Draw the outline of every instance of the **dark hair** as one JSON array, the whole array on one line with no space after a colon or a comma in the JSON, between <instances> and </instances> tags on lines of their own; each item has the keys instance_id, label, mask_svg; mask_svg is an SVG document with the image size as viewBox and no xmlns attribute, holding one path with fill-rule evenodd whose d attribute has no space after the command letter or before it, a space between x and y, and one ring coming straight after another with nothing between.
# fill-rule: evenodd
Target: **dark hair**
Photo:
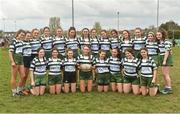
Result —
<instances>
[{"instance_id":1,"label":"dark hair","mask_svg":"<svg viewBox=\"0 0 180 114\"><path fill-rule=\"evenodd\" d=\"M15 37L18 37L19 34L22 33L26 34L27 33L23 30L21 29L17 31L15 35Z\"/></svg>"},{"instance_id":2,"label":"dark hair","mask_svg":"<svg viewBox=\"0 0 180 114\"><path fill-rule=\"evenodd\" d=\"M58 53L59 56L59 50L55 47L53 47L51 51L51 55L53 51L56 50Z\"/></svg>"},{"instance_id":3,"label":"dark hair","mask_svg":"<svg viewBox=\"0 0 180 114\"><path fill-rule=\"evenodd\" d=\"M106 51L102 49L101 48L98 52L98 57L100 57L100 53L104 52L105 54L106 52ZM106 54L105 59L107 59L107 55Z\"/></svg>"},{"instance_id":4,"label":"dark hair","mask_svg":"<svg viewBox=\"0 0 180 114\"><path fill-rule=\"evenodd\" d=\"M41 47L37 49L37 53L39 53L40 50L45 50L43 49L45 48Z\"/></svg>"},{"instance_id":5,"label":"dark hair","mask_svg":"<svg viewBox=\"0 0 180 114\"><path fill-rule=\"evenodd\" d=\"M75 34L74 39L76 36L76 31L75 27L70 27L68 31L68 37L70 32L70 31L74 30L75 32Z\"/></svg>"},{"instance_id":6,"label":"dark hair","mask_svg":"<svg viewBox=\"0 0 180 114\"><path fill-rule=\"evenodd\" d=\"M160 32L162 35L162 39L165 40L167 36L167 35L166 31L162 29L161 31L161 29L156 32Z\"/></svg>"},{"instance_id":7,"label":"dark hair","mask_svg":"<svg viewBox=\"0 0 180 114\"><path fill-rule=\"evenodd\" d=\"M31 32L30 31L26 31L26 34L24 35L31 34Z\"/></svg>"},{"instance_id":8,"label":"dark hair","mask_svg":"<svg viewBox=\"0 0 180 114\"><path fill-rule=\"evenodd\" d=\"M144 47L140 49L140 52L143 50L147 52L147 56L149 56L148 53L148 49L145 47ZM140 58L142 59L141 53L140 55L141 57Z\"/></svg>"},{"instance_id":9,"label":"dark hair","mask_svg":"<svg viewBox=\"0 0 180 114\"><path fill-rule=\"evenodd\" d=\"M82 31L82 37L84 37L83 32L84 30L88 30L88 39L90 37L89 30L88 28L83 28Z\"/></svg>"},{"instance_id":10,"label":"dark hair","mask_svg":"<svg viewBox=\"0 0 180 114\"><path fill-rule=\"evenodd\" d=\"M67 48L66 51L66 58L68 58L67 52L68 53L70 51L74 52L73 51L71 48Z\"/></svg>"},{"instance_id":11,"label":"dark hair","mask_svg":"<svg viewBox=\"0 0 180 114\"><path fill-rule=\"evenodd\" d=\"M46 26L46 27L43 28L43 32L46 30L44 29L48 29L50 32L50 28Z\"/></svg>"},{"instance_id":12,"label":"dark hair","mask_svg":"<svg viewBox=\"0 0 180 114\"><path fill-rule=\"evenodd\" d=\"M118 47L111 49L113 50L114 49L118 52L117 57L120 58L121 56L120 51ZM111 51L111 53L112 53L112 52Z\"/></svg>"},{"instance_id":13,"label":"dark hair","mask_svg":"<svg viewBox=\"0 0 180 114\"><path fill-rule=\"evenodd\" d=\"M123 30L122 33L125 32L129 33L128 34L129 39L130 41L130 32L127 30ZM124 36L123 39L124 41Z\"/></svg>"},{"instance_id":14,"label":"dark hair","mask_svg":"<svg viewBox=\"0 0 180 114\"><path fill-rule=\"evenodd\" d=\"M118 31L114 29L112 29L111 31L111 35L113 31L114 32L118 35Z\"/></svg>"},{"instance_id":15,"label":"dark hair","mask_svg":"<svg viewBox=\"0 0 180 114\"><path fill-rule=\"evenodd\" d=\"M127 50L126 48L124 52L128 52L131 53L134 57L134 50L131 48L127 48Z\"/></svg>"}]
</instances>

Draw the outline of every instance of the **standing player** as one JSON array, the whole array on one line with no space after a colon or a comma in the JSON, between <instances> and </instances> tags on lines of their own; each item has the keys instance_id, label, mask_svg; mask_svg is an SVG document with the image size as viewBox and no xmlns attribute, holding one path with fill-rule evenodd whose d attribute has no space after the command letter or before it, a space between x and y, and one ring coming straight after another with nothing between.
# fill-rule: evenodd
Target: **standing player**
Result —
<instances>
[{"instance_id":1,"label":"standing player","mask_svg":"<svg viewBox=\"0 0 180 114\"><path fill-rule=\"evenodd\" d=\"M90 45L91 43L90 48L91 46L91 50L93 57L97 57L99 49L99 43L98 38L96 33L96 29L92 29L91 32Z\"/></svg>"},{"instance_id":2,"label":"standing player","mask_svg":"<svg viewBox=\"0 0 180 114\"><path fill-rule=\"evenodd\" d=\"M12 95L15 96L19 95L23 95L22 91L23 89L23 84L25 77L24 69L23 58L23 54L22 56L23 51L23 47L24 45L22 40L24 39L25 35L26 34L24 30L19 30L18 32L17 30L16 36L12 41L11 45L10 43L9 51L9 55L11 66L11 81ZM16 81L17 75L17 74L19 71L20 79L18 83L18 88L17 85Z\"/></svg>"},{"instance_id":3,"label":"standing player","mask_svg":"<svg viewBox=\"0 0 180 114\"><path fill-rule=\"evenodd\" d=\"M165 86L162 92L164 94L168 94L172 93L171 79L170 76L170 66L174 65L173 64L172 57L172 51L171 46L172 48L172 43L167 40L165 40L166 36L166 35L164 31L158 31L156 34L156 36L159 42L159 44L160 56L159 60L160 62L160 66L162 66L162 71L165 83Z\"/></svg>"},{"instance_id":4,"label":"standing player","mask_svg":"<svg viewBox=\"0 0 180 114\"><path fill-rule=\"evenodd\" d=\"M53 47L57 48L59 52L61 60L62 59L66 58L65 57L65 50L66 44L65 46L66 41L65 43L65 37L63 35L63 30L61 28L57 28L56 31L56 35L54 39L53 40Z\"/></svg>"},{"instance_id":5,"label":"standing player","mask_svg":"<svg viewBox=\"0 0 180 114\"><path fill-rule=\"evenodd\" d=\"M100 49L104 50L105 52L106 50L106 56L109 57L110 55L111 43L108 37L107 32L106 30L102 30L101 32L101 36L99 42Z\"/></svg>"},{"instance_id":6,"label":"standing player","mask_svg":"<svg viewBox=\"0 0 180 114\"><path fill-rule=\"evenodd\" d=\"M48 27L44 27L43 32L43 36L41 38L41 44L45 51L45 55L46 59L50 58L51 56L51 51L53 44L53 39L50 35L50 28Z\"/></svg>"},{"instance_id":7,"label":"standing player","mask_svg":"<svg viewBox=\"0 0 180 114\"><path fill-rule=\"evenodd\" d=\"M146 38L143 38L142 36L142 32L141 28L136 28L135 31L135 38L133 40L133 47L135 54L134 52L135 56L135 57L140 58L140 49L146 46L145 45Z\"/></svg>"},{"instance_id":8,"label":"standing player","mask_svg":"<svg viewBox=\"0 0 180 114\"><path fill-rule=\"evenodd\" d=\"M76 59L78 55L79 43L76 37L76 29L74 27L70 27L68 31L68 38L66 40L66 48L69 48L73 50L73 54Z\"/></svg>"},{"instance_id":9,"label":"standing player","mask_svg":"<svg viewBox=\"0 0 180 114\"><path fill-rule=\"evenodd\" d=\"M153 59L154 59L154 60L157 66L158 64L158 54L159 50L158 47L158 43L156 39L155 34L153 32L149 32L148 35L148 40L147 38L146 43L145 47L146 47L148 51L148 55Z\"/></svg>"}]
</instances>

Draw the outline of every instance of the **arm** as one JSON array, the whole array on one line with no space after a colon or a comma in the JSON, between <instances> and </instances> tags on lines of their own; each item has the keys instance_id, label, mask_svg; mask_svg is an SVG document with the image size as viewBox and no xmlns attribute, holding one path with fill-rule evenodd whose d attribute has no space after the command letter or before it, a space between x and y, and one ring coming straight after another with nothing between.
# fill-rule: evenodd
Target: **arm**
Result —
<instances>
[{"instance_id":1,"label":"arm","mask_svg":"<svg viewBox=\"0 0 180 114\"><path fill-rule=\"evenodd\" d=\"M35 86L34 78L33 74L33 70L31 69L30 68L30 73L31 85L34 86Z\"/></svg>"},{"instance_id":2,"label":"arm","mask_svg":"<svg viewBox=\"0 0 180 114\"><path fill-rule=\"evenodd\" d=\"M9 51L9 55L11 66L14 67L16 65L13 58L13 52L11 51Z\"/></svg>"},{"instance_id":3,"label":"arm","mask_svg":"<svg viewBox=\"0 0 180 114\"><path fill-rule=\"evenodd\" d=\"M153 72L153 74L152 83L156 83L157 75L157 70L156 68Z\"/></svg>"},{"instance_id":4,"label":"arm","mask_svg":"<svg viewBox=\"0 0 180 114\"><path fill-rule=\"evenodd\" d=\"M169 51L165 51L165 53L163 61L163 65L166 65L167 59L170 53Z\"/></svg>"}]
</instances>

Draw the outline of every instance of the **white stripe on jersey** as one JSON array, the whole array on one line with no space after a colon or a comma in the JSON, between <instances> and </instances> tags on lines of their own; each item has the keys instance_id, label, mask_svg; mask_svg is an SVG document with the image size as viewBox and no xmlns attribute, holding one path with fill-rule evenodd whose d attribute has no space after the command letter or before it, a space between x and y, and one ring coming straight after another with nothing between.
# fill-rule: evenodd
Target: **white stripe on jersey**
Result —
<instances>
[{"instance_id":1,"label":"white stripe on jersey","mask_svg":"<svg viewBox=\"0 0 180 114\"><path fill-rule=\"evenodd\" d=\"M79 43L77 39L76 38L72 39L70 38L66 38L66 47L72 49L73 50L77 50L79 47Z\"/></svg>"},{"instance_id":2,"label":"white stripe on jersey","mask_svg":"<svg viewBox=\"0 0 180 114\"><path fill-rule=\"evenodd\" d=\"M100 58L96 58L93 63L96 67L97 73L108 73L109 71L109 62L108 64L109 60L110 59L102 60L98 59Z\"/></svg>"},{"instance_id":3,"label":"white stripe on jersey","mask_svg":"<svg viewBox=\"0 0 180 114\"><path fill-rule=\"evenodd\" d=\"M99 49L99 42L97 38L92 38L90 39L91 47L91 51L94 53L98 53Z\"/></svg>"},{"instance_id":4,"label":"white stripe on jersey","mask_svg":"<svg viewBox=\"0 0 180 114\"><path fill-rule=\"evenodd\" d=\"M17 54L22 54L23 52L23 48L24 46L23 41L15 39L16 38L13 38L12 42L9 47L9 51L13 52Z\"/></svg>"},{"instance_id":5,"label":"white stripe on jersey","mask_svg":"<svg viewBox=\"0 0 180 114\"><path fill-rule=\"evenodd\" d=\"M146 38L136 38L133 40L133 44L134 50L138 51L142 48L146 46L145 45Z\"/></svg>"},{"instance_id":6,"label":"white stripe on jersey","mask_svg":"<svg viewBox=\"0 0 180 114\"><path fill-rule=\"evenodd\" d=\"M123 58L122 61L122 65L124 69L124 72L125 76L137 76L138 74L137 73L137 69L139 64L139 60L136 58L130 59L132 60L125 58Z\"/></svg>"},{"instance_id":7,"label":"white stripe on jersey","mask_svg":"<svg viewBox=\"0 0 180 114\"><path fill-rule=\"evenodd\" d=\"M65 50L66 44L65 46L66 42L64 37L60 38L56 37L53 39L53 47L56 47L59 51L59 53L63 55L64 57L65 55Z\"/></svg>"},{"instance_id":8,"label":"white stripe on jersey","mask_svg":"<svg viewBox=\"0 0 180 114\"><path fill-rule=\"evenodd\" d=\"M23 52L23 56L31 56L32 52L32 48L31 47L30 42L22 42L24 43Z\"/></svg>"},{"instance_id":9,"label":"white stripe on jersey","mask_svg":"<svg viewBox=\"0 0 180 114\"><path fill-rule=\"evenodd\" d=\"M55 59L49 58L48 61L48 70L49 70L48 74L51 75L60 75L61 74L61 70L62 62L60 59Z\"/></svg>"},{"instance_id":10,"label":"white stripe on jersey","mask_svg":"<svg viewBox=\"0 0 180 114\"><path fill-rule=\"evenodd\" d=\"M147 40L146 42L146 46L148 51L149 56L159 55L158 54L158 43L156 42L152 42Z\"/></svg>"},{"instance_id":11,"label":"white stripe on jersey","mask_svg":"<svg viewBox=\"0 0 180 114\"><path fill-rule=\"evenodd\" d=\"M110 43L109 39L105 39L101 38L99 41L100 49L102 49L106 51L109 51L111 47L111 43Z\"/></svg>"},{"instance_id":12,"label":"white stripe on jersey","mask_svg":"<svg viewBox=\"0 0 180 114\"><path fill-rule=\"evenodd\" d=\"M32 39L31 41L30 39L30 43L32 50L32 54L37 54L38 47L39 49L41 47L41 43L40 40L36 39Z\"/></svg>"},{"instance_id":13,"label":"white stripe on jersey","mask_svg":"<svg viewBox=\"0 0 180 114\"><path fill-rule=\"evenodd\" d=\"M69 59L65 58L63 62L63 64L65 72L75 72L76 70L76 68L77 62L75 58L71 59Z\"/></svg>"},{"instance_id":14,"label":"white stripe on jersey","mask_svg":"<svg viewBox=\"0 0 180 114\"><path fill-rule=\"evenodd\" d=\"M44 51L50 51L52 49L53 41L52 37L42 37L41 40L42 47L46 50Z\"/></svg>"},{"instance_id":15,"label":"white stripe on jersey","mask_svg":"<svg viewBox=\"0 0 180 114\"><path fill-rule=\"evenodd\" d=\"M141 75L141 76L148 77L152 77L153 76L153 72L156 68L157 70L157 67L153 59L151 58L147 58L149 59L144 60L146 59L139 60L141 61L139 67Z\"/></svg>"},{"instance_id":16,"label":"white stripe on jersey","mask_svg":"<svg viewBox=\"0 0 180 114\"><path fill-rule=\"evenodd\" d=\"M121 62L119 58L113 58L112 55L109 59L110 71L112 74L119 72L120 72L121 64Z\"/></svg>"}]
</instances>

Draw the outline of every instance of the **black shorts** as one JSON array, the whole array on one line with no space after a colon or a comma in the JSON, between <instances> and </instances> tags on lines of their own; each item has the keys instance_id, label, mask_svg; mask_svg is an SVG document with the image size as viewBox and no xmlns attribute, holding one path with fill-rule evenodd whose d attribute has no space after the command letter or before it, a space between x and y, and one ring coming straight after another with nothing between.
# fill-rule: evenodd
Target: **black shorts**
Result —
<instances>
[{"instance_id":1,"label":"black shorts","mask_svg":"<svg viewBox=\"0 0 180 114\"><path fill-rule=\"evenodd\" d=\"M63 81L65 83L76 83L76 72L64 72L64 76Z\"/></svg>"},{"instance_id":2,"label":"black shorts","mask_svg":"<svg viewBox=\"0 0 180 114\"><path fill-rule=\"evenodd\" d=\"M37 54L31 54L31 59L33 60L36 56L37 58Z\"/></svg>"},{"instance_id":3,"label":"black shorts","mask_svg":"<svg viewBox=\"0 0 180 114\"><path fill-rule=\"evenodd\" d=\"M26 68L30 68L30 65L32 61L32 57L30 56L23 56L23 61L25 69Z\"/></svg>"}]
</instances>

